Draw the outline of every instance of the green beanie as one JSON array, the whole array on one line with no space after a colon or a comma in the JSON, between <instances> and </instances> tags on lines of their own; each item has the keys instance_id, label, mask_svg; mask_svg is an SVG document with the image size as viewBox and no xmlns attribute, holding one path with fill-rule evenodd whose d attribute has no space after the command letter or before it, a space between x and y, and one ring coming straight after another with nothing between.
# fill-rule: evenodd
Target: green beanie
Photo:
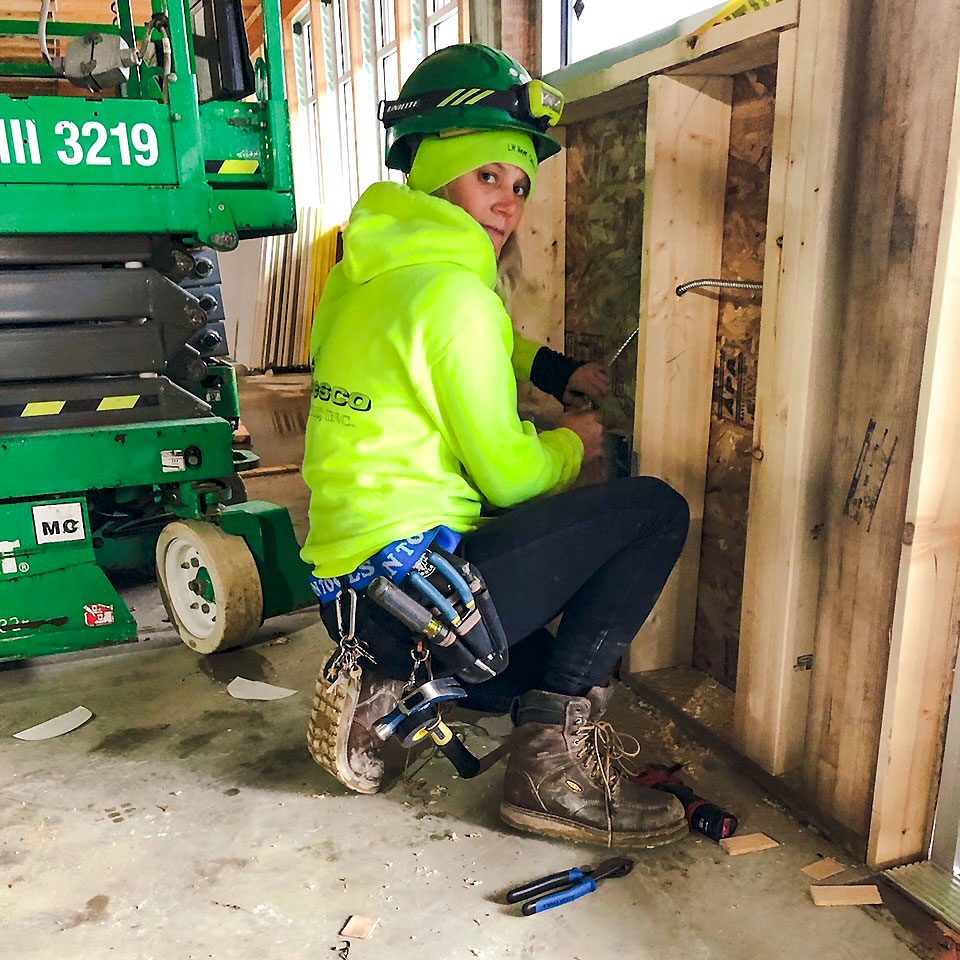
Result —
<instances>
[{"instance_id":1,"label":"green beanie","mask_svg":"<svg viewBox=\"0 0 960 960\"><path fill-rule=\"evenodd\" d=\"M511 164L521 169L530 179L532 193L536 182L537 158L532 139L527 133L512 129L503 129L465 132L458 135L428 137L419 144L408 177L408 185L413 189L431 194L465 173L491 163Z\"/></svg>"}]
</instances>

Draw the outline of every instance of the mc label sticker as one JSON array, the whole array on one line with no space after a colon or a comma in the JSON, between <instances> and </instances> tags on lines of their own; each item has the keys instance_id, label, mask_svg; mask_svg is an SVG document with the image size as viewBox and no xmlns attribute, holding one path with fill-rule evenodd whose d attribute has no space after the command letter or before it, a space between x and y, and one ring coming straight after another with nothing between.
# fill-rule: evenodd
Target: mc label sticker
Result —
<instances>
[{"instance_id":1,"label":"mc label sticker","mask_svg":"<svg viewBox=\"0 0 960 960\"><path fill-rule=\"evenodd\" d=\"M42 544L86 540L86 532L84 527L82 506L80 502L51 504L33 507L33 518L37 543Z\"/></svg>"}]
</instances>

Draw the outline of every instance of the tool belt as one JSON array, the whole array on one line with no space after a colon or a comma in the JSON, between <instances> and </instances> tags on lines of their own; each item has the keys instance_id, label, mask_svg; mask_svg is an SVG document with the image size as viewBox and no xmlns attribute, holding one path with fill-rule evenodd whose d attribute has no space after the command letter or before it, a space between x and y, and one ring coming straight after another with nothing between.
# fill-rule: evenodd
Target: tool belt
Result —
<instances>
[{"instance_id":1,"label":"tool belt","mask_svg":"<svg viewBox=\"0 0 960 960\"><path fill-rule=\"evenodd\" d=\"M507 641L493 601L480 573L473 565L453 553L461 537L446 527L437 527L421 535L390 544L359 567L357 571L339 580L312 578L313 589L322 603L337 603L338 623L342 619L341 604L347 598L354 616L356 594L364 593L417 638L416 645L436 655L438 660L463 682L474 684L493 678L505 669L509 660Z\"/></svg>"}]
</instances>

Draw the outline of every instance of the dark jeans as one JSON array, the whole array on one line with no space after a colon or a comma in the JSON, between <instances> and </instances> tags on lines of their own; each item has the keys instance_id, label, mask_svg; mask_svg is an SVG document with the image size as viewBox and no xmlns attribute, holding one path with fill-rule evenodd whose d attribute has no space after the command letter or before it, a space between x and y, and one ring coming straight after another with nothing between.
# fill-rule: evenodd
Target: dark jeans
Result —
<instances>
[{"instance_id":1,"label":"dark jeans","mask_svg":"<svg viewBox=\"0 0 960 960\"><path fill-rule=\"evenodd\" d=\"M483 524L478 530L465 536L459 552L478 568L487 583L511 647L511 665L495 679L468 688L470 707L504 711L513 697L533 688L580 696L593 686L606 683L623 653L651 611L684 545L690 515L685 499L664 482L647 476L618 479L526 503ZM364 596L358 603L357 632L377 659L380 672L404 680L410 673L410 635L398 623ZM331 635L337 637L334 610L331 605L320 612ZM563 613L555 639L543 626Z\"/></svg>"}]
</instances>

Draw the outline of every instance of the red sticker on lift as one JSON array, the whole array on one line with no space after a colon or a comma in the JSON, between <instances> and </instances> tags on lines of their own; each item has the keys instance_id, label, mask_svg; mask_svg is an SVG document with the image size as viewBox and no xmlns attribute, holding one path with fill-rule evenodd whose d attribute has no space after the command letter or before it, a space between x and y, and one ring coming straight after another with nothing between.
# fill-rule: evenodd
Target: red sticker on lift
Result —
<instances>
[{"instance_id":1,"label":"red sticker on lift","mask_svg":"<svg viewBox=\"0 0 960 960\"><path fill-rule=\"evenodd\" d=\"M96 627L113 624L115 621L113 605L98 604L94 604L84 605L85 618L85 622L88 627Z\"/></svg>"}]
</instances>

